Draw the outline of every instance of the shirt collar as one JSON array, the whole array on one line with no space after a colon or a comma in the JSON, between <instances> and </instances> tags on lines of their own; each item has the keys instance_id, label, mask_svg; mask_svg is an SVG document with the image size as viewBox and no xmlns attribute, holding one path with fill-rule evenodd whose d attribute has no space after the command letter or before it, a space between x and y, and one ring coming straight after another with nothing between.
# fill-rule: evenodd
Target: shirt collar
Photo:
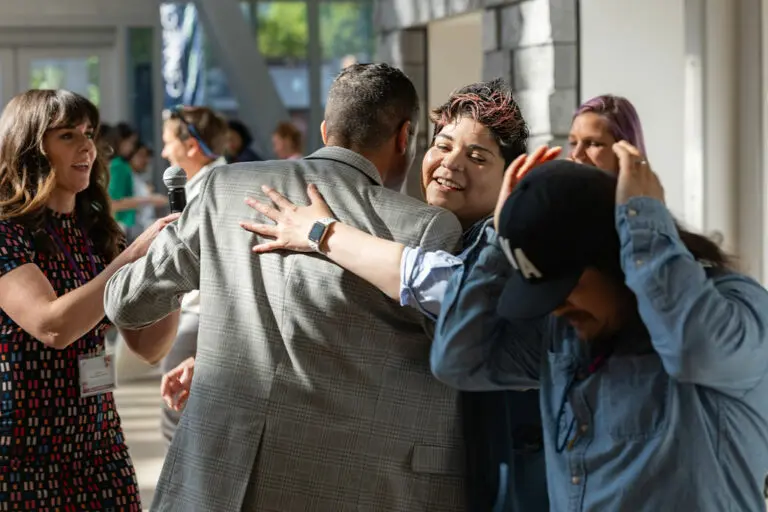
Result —
<instances>
[{"instance_id":1,"label":"shirt collar","mask_svg":"<svg viewBox=\"0 0 768 512\"><path fill-rule=\"evenodd\" d=\"M382 178L374 164L360 154L345 148L334 146L330 146L321 148L305 158L308 160L316 159L331 160L346 164L358 170L374 181L377 185L383 185Z\"/></svg>"},{"instance_id":2,"label":"shirt collar","mask_svg":"<svg viewBox=\"0 0 768 512\"><path fill-rule=\"evenodd\" d=\"M219 166L226 165L226 158L222 157L217 158L217 159L202 167L198 173L189 180L186 184L186 188L193 187L197 183L201 181L203 177L206 173L214 168Z\"/></svg>"}]
</instances>

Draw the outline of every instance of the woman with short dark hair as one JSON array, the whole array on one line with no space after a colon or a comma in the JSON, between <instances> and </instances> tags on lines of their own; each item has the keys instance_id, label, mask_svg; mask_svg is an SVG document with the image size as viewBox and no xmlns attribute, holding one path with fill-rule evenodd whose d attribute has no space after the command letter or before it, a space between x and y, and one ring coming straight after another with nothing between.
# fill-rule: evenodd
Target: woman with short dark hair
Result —
<instances>
[{"instance_id":1,"label":"woman with short dark hair","mask_svg":"<svg viewBox=\"0 0 768 512\"><path fill-rule=\"evenodd\" d=\"M321 244L322 252L333 261L372 283L394 300L420 310L433 320L439 312L446 284L456 267L461 266L467 250L484 243L505 171L519 156L525 158L528 129L508 84L501 79L468 85L454 92L446 102L431 111L435 136L422 162L422 189L429 204L442 207L454 213L465 229L463 241L465 252L457 256L440 251L433 253L376 238L350 226L333 223ZM483 512L548 510L538 392L503 391L487 393L465 393L461 395L464 435L467 451L468 510ZM256 251L283 249L309 251L307 235L316 219L333 216L314 186L309 187L311 206L296 208L274 190L267 191L282 211L251 201L251 205L278 223L278 227L246 224L244 228L278 240L257 246ZM558 156L559 149L548 151L538 150L532 161L545 161Z\"/></svg>"}]
</instances>

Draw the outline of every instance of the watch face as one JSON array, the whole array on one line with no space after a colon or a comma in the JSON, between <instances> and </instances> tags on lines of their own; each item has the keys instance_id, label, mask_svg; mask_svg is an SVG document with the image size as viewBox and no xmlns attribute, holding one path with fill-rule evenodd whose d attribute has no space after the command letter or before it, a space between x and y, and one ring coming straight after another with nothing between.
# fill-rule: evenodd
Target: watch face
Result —
<instances>
[{"instance_id":1,"label":"watch face","mask_svg":"<svg viewBox=\"0 0 768 512\"><path fill-rule=\"evenodd\" d=\"M322 223L316 222L311 229L308 237L311 242L319 243L327 227Z\"/></svg>"}]
</instances>

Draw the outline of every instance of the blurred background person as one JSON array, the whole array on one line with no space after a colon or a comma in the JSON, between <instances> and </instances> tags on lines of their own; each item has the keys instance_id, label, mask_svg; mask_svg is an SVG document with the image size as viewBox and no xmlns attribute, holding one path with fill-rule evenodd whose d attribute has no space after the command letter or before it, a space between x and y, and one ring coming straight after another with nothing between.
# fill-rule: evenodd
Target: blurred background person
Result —
<instances>
[{"instance_id":1,"label":"blurred background person","mask_svg":"<svg viewBox=\"0 0 768 512\"><path fill-rule=\"evenodd\" d=\"M166 206L167 200L166 196L162 194L154 194L154 186L148 182L150 176L151 161L154 154L152 150L146 143L139 141L135 151L129 162L133 171L133 178L134 196L137 198L147 198L156 197L155 201L139 206L136 211L135 227L140 233L149 227L157 218L157 209Z\"/></svg>"},{"instance_id":2,"label":"blurred background person","mask_svg":"<svg viewBox=\"0 0 768 512\"><path fill-rule=\"evenodd\" d=\"M165 118L162 135L164 146L161 155L173 165L180 167L185 171L188 180L185 187L187 202L191 202L198 194L204 176L219 166L226 165L226 160L223 156L227 147L229 127L225 119L210 108L198 106L180 106L164 113ZM161 363L162 372L166 373L183 361L196 355L200 308L199 290L186 293L182 301L180 322L177 335L172 347ZM163 436L170 444L181 414L163 403L161 421Z\"/></svg>"},{"instance_id":3,"label":"blurred background person","mask_svg":"<svg viewBox=\"0 0 768 512\"><path fill-rule=\"evenodd\" d=\"M33 511L84 509L141 512L141 503L137 481L113 398L114 376L103 370L115 367L105 352L104 333L109 326L102 301L107 280L122 266L143 256L157 233L177 216L163 218L124 251L123 233L112 216L106 189L107 167L98 154L99 113L95 106L82 96L63 90L32 90L12 98L0 118L0 326L0 380L3 384L3 398L0 402L0 509ZM163 340L174 335L178 316L174 313L155 326L128 333L130 337Z\"/></svg>"},{"instance_id":4,"label":"blurred background person","mask_svg":"<svg viewBox=\"0 0 768 512\"><path fill-rule=\"evenodd\" d=\"M161 207L165 205L167 201L166 196L159 194L137 195L134 186L134 170L130 162L137 148L138 140L138 134L128 123L120 122L108 132L109 143L113 151L109 165L109 181L108 192L112 201L111 205L116 219L126 235L126 238L130 241L140 234L141 230L136 224L137 209L142 206Z\"/></svg>"},{"instance_id":5,"label":"blurred background person","mask_svg":"<svg viewBox=\"0 0 768 512\"><path fill-rule=\"evenodd\" d=\"M618 158L612 148L613 144L624 139L645 155L646 151L642 127L637 111L630 101L623 97L607 94L589 99L579 107L573 117L568 139L569 143L569 159L575 162L596 167L606 171L617 173L619 168Z\"/></svg>"},{"instance_id":6,"label":"blurred background person","mask_svg":"<svg viewBox=\"0 0 768 512\"><path fill-rule=\"evenodd\" d=\"M240 120L229 120L228 124L227 143L225 155L228 164L235 163L256 161L260 161L263 159L250 147L253 142L253 138L248 128Z\"/></svg>"},{"instance_id":7,"label":"blurred background person","mask_svg":"<svg viewBox=\"0 0 768 512\"><path fill-rule=\"evenodd\" d=\"M300 159L303 155L303 136L300 130L291 122L282 122L277 125L272 137L273 150L278 159Z\"/></svg>"}]
</instances>

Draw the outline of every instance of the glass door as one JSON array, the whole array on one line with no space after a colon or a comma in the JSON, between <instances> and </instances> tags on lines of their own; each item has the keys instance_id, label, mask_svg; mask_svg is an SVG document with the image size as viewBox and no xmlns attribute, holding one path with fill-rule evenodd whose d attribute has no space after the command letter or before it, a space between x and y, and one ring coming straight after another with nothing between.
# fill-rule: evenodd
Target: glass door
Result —
<instances>
[{"instance_id":1,"label":"glass door","mask_svg":"<svg viewBox=\"0 0 768 512\"><path fill-rule=\"evenodd\" d=\"M66 89L82 95L89 99L99 108L103 119L112 119L117 113L117 100L114 96L115 88L113 81L116 73L111 68L114 60L109 58L112 53L111 49L93 48L70 49L50 48L21 48L16 51L17 86L18 92L33 88L42 89Z\"/></svg>"}]
</instances>

